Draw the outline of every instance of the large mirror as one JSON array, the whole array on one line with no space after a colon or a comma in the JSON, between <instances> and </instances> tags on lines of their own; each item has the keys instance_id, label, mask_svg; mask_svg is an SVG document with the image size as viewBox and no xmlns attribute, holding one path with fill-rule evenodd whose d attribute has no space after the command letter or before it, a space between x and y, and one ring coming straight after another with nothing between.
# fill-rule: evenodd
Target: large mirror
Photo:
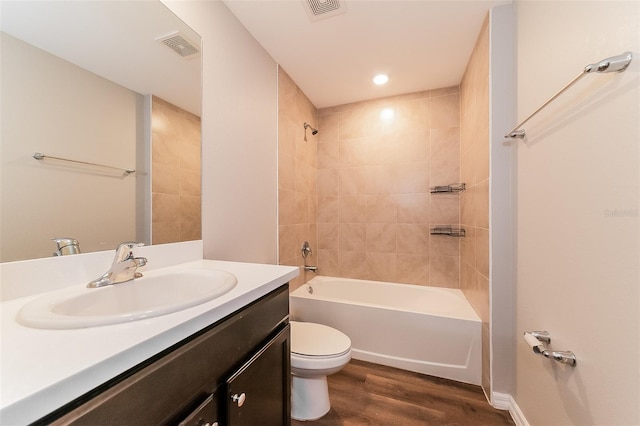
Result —
<instances>
[{"instance_id":1,"label":"large mirror","mask_svg":"<svg viewBox=\"0 0 640 426\"><path fill-rule=\"evenodd\" d=\"M200 188L201 43L199 36L158 1L4 1L0 3L1 28L1 96L0 261L4 262L52 256L55 248L52 238L67 237L78 239L82 252L112 249L120 242L134 240L152 244L201 239ZM34 153L44 154L38 160Z\"/></svg>"}]
</instances>

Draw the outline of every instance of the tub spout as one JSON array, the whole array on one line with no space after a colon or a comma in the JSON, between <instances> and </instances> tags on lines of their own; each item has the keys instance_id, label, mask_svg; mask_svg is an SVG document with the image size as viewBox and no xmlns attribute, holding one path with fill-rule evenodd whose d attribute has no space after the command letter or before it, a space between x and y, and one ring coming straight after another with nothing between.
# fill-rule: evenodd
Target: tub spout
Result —
<instances>
[{"instance_id":1,"label":"tub spout","mask_svg":"<svg viewBox=\"0 0 640 426\"><path fill-rule=\"evenodd\" d=\"M305 264L304 269L306 271L311 271L317 274L318 268L317 266L306 266Z\"/></svg>"}]
</instances>

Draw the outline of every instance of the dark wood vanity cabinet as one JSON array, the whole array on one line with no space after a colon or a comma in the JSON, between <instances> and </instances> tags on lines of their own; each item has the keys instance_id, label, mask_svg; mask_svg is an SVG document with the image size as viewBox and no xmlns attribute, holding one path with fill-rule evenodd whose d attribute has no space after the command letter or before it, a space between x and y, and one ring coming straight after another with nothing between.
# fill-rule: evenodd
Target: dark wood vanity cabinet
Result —
<instances>
[{"instance_id":1,"label":"dark wood vanity cabinet","mask_svg":"<svg viewBox=\"0 0 640 426\"><path fill-rule=\"evenodd\" d=\"M214 426L216 422L221 426L290 425L290 336L288 320L289 304L288 285L284 285L244 308L183 341L40 420L34 424L75 425L163 425Z\"/></svg>"}]
</instances>

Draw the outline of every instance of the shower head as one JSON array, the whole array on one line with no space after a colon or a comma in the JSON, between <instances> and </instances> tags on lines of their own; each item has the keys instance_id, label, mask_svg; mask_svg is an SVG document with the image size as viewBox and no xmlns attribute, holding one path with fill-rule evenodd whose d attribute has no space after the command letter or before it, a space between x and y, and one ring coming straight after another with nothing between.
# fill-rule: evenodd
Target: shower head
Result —
<instances>
[{"instance_id":1,"label":"shower head","mask_svg":"<svg viewBox=\"0 0 640 426\"><path fill-rule=\"evenodd\" d=\"M312 127L312 126L305 122L304 124L305 134L304 140L307 141L306 132L307 128L311 129L312 133L312 135L316 135L318 132L318 130Z\"/></svg>"}]
</instances>

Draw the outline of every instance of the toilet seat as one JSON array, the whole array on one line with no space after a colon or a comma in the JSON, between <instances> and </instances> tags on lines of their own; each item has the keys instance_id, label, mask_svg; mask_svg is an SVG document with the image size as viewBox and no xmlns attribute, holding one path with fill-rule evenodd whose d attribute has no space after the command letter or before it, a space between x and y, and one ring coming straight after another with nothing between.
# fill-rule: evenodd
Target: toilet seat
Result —
<instances>
[{"instance_id":1,"label":"toilet seat","mask_svg":"<svg viewBox=\"0 0 640 426\"><path fill-rule=\"evenodd\" d=\"M338 330L321 324L290 321L291 333L291 354L303 358L313 359L324 358L338 358L350 352L351 348L351 342L350 338Z\"/></svg>"}]
</instances>

